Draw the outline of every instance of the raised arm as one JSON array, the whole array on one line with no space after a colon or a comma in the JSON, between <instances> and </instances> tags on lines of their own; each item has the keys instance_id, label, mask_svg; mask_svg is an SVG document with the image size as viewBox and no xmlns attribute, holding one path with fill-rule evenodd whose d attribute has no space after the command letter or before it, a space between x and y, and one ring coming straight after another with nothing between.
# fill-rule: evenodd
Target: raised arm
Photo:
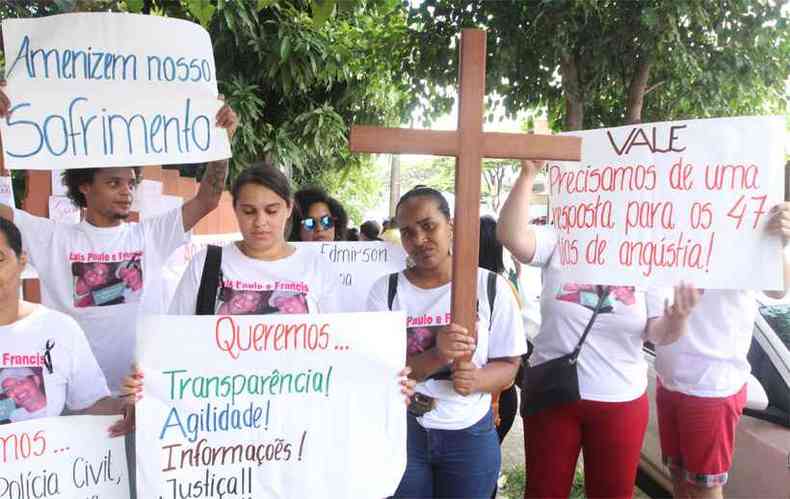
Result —
<instances>
[{"instance_id":1,"label":"raised arm","mask_svg":"<svg viewBox=\"0 0 790 499\"><path fill-rule=\"evenodd\" d=\"M13 209L9 206L2 203L0 203L0 218L2 218L8 220L12 222L14 221L14 216Z\"/></svg>"},{"instance_id":2,"label":"raised arm","mask_svg":"<svg viewBox=\"0 0 790 499\"><path fill-rule=\"evenodd\" d=\"M767 226L768 231L781 237L782 243L783 273L783 286L782 290L763 291L768 297L776 299L783 299L790 287L790 258L788 246L790 243L790 202L784 202L774 207L771 211L772 213L771 218Z\"/></svg>"},{"instance_id":3,"label":"raised arm","mask_svg":"<svg viewBox=\"0 0 790 499\"><path fill-rule=\"evenodd\" d=\"M0 80L0 119L4 119L8 116L8 112L10 108L10 101L2 88L6 86L5 80ZM0 202L0 217L13 222L14 217L12 208ZM2 137L0 137L0 149L2 149Z\"/></svg>"},{"instance_id":4,"label":"raised arm","mask_svg":"<svg viewBox=\"0 0 790 499\"><path fill-rule=\"evenodd\" d=\"M185 231L189 231L205 216L217 207L221 198L228 172L228 159L208 163L197 193L194 197L182 206L182 217ZM228 131L229 138L233 138L238 122L236 114L229 105L225 104L218 112L216 118L216 124Z\"/></svg>"},{"instance_id":5,"label":"raised arm","mask_svg":"<svg viewBox=\"0 0 790 499\"><path fill-rule=\"evenodd\" d=\"M546 162L540 161L522 161L522 170L501 210L496 230L498 239L520 262L530 263L534 257L536 245L535 234L529 227L529 204L535 177L537 173Z\"/></svg>"}]
</instances>

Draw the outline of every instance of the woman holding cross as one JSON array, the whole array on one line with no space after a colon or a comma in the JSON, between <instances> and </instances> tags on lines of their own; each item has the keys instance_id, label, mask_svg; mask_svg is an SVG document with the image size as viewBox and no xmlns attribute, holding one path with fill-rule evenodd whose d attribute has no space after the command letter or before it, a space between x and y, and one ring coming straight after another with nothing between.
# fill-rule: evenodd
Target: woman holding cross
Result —
<instances>
[{"instance_id":1,"label":"woman holding cross","mask_svg":"<svg viewBox=\"0 0 790 499\"><path fill-rule=\"evenodd\" d=\"M477 288L479 324L475 336L452 322L450 315L452 266L452 225L448 203L438 191L425 187L418 187L403 195L395 211L403 245L414 265L402 272L384 277L374 285L369 298L368 311L404 310L407 316L407 364L412 370L410 377L418 382L408 417L407 468L394 497L458 497L489 498L494 490L501 462L498 438L491 409L491 393L500 391L512 383L519 364L519 356L526 352L526 340L514 296L504 278L482 269L478 270Z\"/></svg>"}]
</instances>

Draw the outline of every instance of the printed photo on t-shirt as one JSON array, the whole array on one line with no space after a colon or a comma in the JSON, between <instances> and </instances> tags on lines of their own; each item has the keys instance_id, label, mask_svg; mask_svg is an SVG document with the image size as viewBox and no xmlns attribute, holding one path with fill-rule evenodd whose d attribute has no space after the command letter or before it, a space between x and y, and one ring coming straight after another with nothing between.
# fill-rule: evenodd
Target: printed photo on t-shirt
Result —
<instances>
[{"instance_id":1,"label":"printed photo on t-shirt","mask_svg":"<svg viewBox=\"0 0 790 499\"><path fill-rule=\"evenodd\" d=\"M416 326L407 328L407 357L418 355L435 347L436 343L436 336L439 330L445 326L439 325L433 325L431 326ZM449 368L442 368L430 375L430 379L438 379L445 380L450 379L451 375Z\"/></svg>"},{"instance_id":2,"label":"printed photo on t-shirt","mask_svg":"<svg viewBox=\"0 0 790 499\"><path fill-rule=\"evenodd\" d=\"M598 286L572 283L565 283L559 290L556 295L557 300L565 301L577 304L594 311L600 298ZM598 313L612 313L613 311L615 302L619 302L626 306L630 306L636 304L635 293L635 288L631 286L614 286L609 288L609 293L601 305ZM601 286L601 290L606 289Z\"/></svg>"},{"instance_id":3,"label":"printed photo on t-shirt","mask_svg":"<svg viewBox=\"0 0 790 499\"><path fill-rule=\"evenodd\" d=\"M0 424L8 424L46 416L47 400L43 372L42 368L37 366L25 367L10 367L0 368Z\"/></svg>"},{"instance_id":4,"label":"printed photo on t-shirt","mask_svg":"<svg viewBox=\"0 0 790 499\"><path fill-rule=\"evenodd\" d=\"M282 290L242 290L227 288L222 288L219 294L217 310L217 315L253 315L276 314L305 314L309 313L306 294L297 292Z\"/></svg>"},{"instance_id":5,"label":"printed photo on t-shirt","mask_svg":"<svg viewBox=\"0 0 790 499\"><path fill-rule=\"evenodd\" d=\"M104 306L138 302L140 301L143 288L143 277L141 259L137 258L116 262L73 262L72 266L74 307L81 308L99 306Z\"/></svg>"},{"instance_id":6,"label":"printed photo on t-shirt","mask_svg":"<svg viewBox=\"0 0 790 499\"><path fill-rule=\"evenodd\" d=\"M442 326L438 325L431 326L416 326L407 328L407 356L409 357L428 351L436 345L436 334Z\"/></svg>"}]
</instances>

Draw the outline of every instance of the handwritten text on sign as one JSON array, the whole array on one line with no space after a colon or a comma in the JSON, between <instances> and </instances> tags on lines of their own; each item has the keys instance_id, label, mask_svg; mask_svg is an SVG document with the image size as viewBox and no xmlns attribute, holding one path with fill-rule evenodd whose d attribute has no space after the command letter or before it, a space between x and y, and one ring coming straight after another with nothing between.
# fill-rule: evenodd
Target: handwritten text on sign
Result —
<instances>
[{"instance_id":1,"label":"handwritten text on sign","mask_svg":"<svg viewBox=\"0 0 790 499\"><path fill-rule=\"evenodd\" d=\"M217 97L216 73L209 34L196 23L162 17L105 13L62 14L38 19L6 19L2 24L6 59L7 93L12 102L12 115L0 122L7 168L39 169L193 163L230 157L230 149L226 131L215 126L215 115L221 104Z\"/></svg>"},{"instance_id":2,"label":"handwritten text on sign","mask_svg":"<svg viewBox=\"0 0 790 499\"><path fill-rule=\"evenodd\" d=\"M71 499L76 498L129 499L129 492L126 458L123 438L108 438L106 429L118 418L91 416L65 416L53 418L37 419L0 426L0 497L9 499L56 498Z\"/></svg>"},{"instance_id":3,"label":"handwritten text on sign","mask_svg":"<svg viewBox=\"0 0 790 499\"><path fill-rule=\"evenodd\" d=\"M405 317L400 313L301 315L303 316L147 316L138 329L138 356L145 375L145 394L137 409L137 450L138 479L139 497L222 497L228 499L276 497L334 498L339 497L387 497L395 491L405 467L406 410L396 377L405 360Z\"/></svg>"},{"instance_id":4,"label":"handwritten text on sign","mask_svg":"<svg viewBox=\"0 0 790 499\"><path fill-rule=\"evenodd\" d=\"M547 172L552 200L551 218L560 236L557 253L563 267L573 274L576 281L603 284L638 284L673 285L683 279L702 288L737 289L774 289L781 286L781 264L780 241L766 234L765 226L770 208L782 200L784 119L773 117L742 117L660 123L570 133L584 138L581 164L550 163Z\"/></svg>"}]
</instances>

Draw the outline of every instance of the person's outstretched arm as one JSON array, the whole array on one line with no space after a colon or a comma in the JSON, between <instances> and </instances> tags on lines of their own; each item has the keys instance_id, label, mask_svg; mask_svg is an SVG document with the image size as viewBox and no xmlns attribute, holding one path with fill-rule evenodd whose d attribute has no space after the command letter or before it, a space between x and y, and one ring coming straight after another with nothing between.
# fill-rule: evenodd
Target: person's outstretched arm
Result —
<instances>
[{"instance_id":1,"label":"person's outstretched arm","mask_svg":"<svg viewBox=\"0 0 790 499\"><path fill-rule=\"evenodd\" d=\"M206 170L201 180L197 194L182 206L182 218L185 232L190 230L205 216L217 207L221 198L228 172L229 161L225 159L208 163ZM228 130L229 140L234 134L238 123L238 119L235 113L229 105L225 104L218 112L216 118L216 125Z\"/></svg>"},{"instance_id":2,"label":"person's outstretched arm","mask_svg":"<svg viewBox=\"0 0 790 499\"><path fill-rule=\"evenodd\" d=\"M524 263L530 263L535 255L536 243L534 232L529 228L529 203L536 174L546 162L524 160L522 164L522 170L501 210L496 230L498 240L520 261Z\"/></svg>"}]
</instances>

